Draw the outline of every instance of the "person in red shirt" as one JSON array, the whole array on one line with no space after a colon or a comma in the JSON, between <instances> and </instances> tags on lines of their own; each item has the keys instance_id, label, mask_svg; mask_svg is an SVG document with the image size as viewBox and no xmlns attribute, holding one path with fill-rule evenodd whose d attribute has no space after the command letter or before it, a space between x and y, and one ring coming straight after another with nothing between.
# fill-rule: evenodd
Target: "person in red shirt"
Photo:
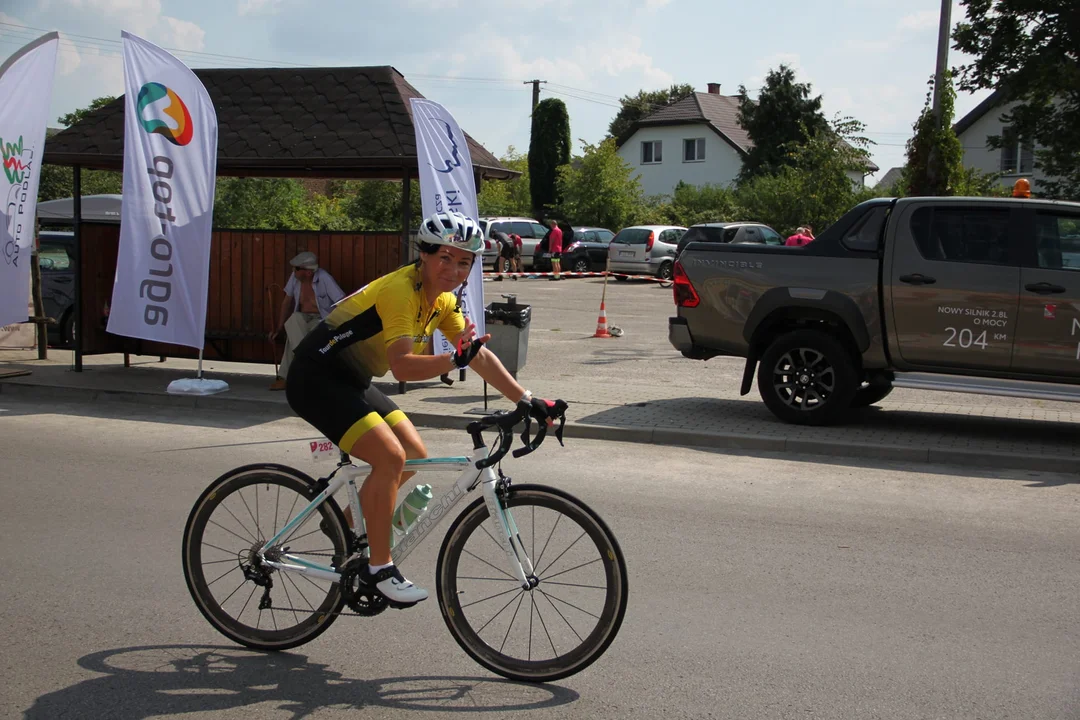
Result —
<instances>
[{"instance_id":1,"label":"person in red shirt","mask_svg":"<svg viewBox=\"0 0 1080 720\"><path fill-rule=\"evenodd\" d=\"M521 236L517 234L510 234L510 239L513 245L513 255L510 261L510 272L515 273L521 273L521 259L523 244ZM518 279L518 274L510 275L514 281Z\"/></svg>"},{"instance_id":2,"label":"person in red shirt","mask_svg":"<svg viewBox=\"0 0 1080 720\"><path fill-rule=\"evenodd\" d=\"M562 249L563 233L556 220L551 220L551 229L548 235L549 239L548 246L551 257L553 275L552 280L559 280L561 269L561 255Z\"/></svg>"},{"instance_id":3,"label":"person in red shirt","mask_svg":"<svg viewBox=\"0 0 1080 720\"><path fill-rule=\"evenodd\" d=\"M799 247L807 245L815 239L810 226L801 226L796 229L796 233L788 237L785 242L785 246L794 246Z\"/></svg>"}]
</instances>

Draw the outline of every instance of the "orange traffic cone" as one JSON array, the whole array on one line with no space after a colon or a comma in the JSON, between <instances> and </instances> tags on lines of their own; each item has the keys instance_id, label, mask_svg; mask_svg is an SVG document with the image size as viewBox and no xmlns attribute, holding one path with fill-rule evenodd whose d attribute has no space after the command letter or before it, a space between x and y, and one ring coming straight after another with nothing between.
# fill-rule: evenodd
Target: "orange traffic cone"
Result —
<instances>
[{"instance_id":1,"label":"orange traffic cone","mask_svg":"<svg viewBox=\"0 0 1080 720\"><path fill-rule=\"evenodd\" d=\"M602 300L599 313L597 329L593 337L596 338L609 338L613 337L609 331L608 327L604 301Z\"/></svg>"}]
</instances>

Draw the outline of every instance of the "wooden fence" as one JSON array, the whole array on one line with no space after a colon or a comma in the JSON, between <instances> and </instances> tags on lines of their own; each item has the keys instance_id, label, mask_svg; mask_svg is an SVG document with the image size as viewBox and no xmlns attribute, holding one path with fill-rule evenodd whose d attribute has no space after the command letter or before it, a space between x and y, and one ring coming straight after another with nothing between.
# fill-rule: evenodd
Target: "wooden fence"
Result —
<instances>
[{"instance_id":1,"label":"wooden fence","mask_svg":"<svg viewBox=\"0 0 1080 720\"><path fill-rule=\"evenodd\" d=\"M393 233L327 233L303 231L215 230L212 236L204 358L243 362L273 363L275 353L280 361L281 345L272 348L266 337L274 325L284 296L282 290L292 270L287 261L305 249L317 254L320 266L331 274L347 294L401 265L401 236ZM111 299L119 241L119 226L93 223L82 224L82 352L88 354L129 352L134 354L197 357L197 350L180 346L121 337L105 332L107 304Z\"/></svg>"}]
</instances>

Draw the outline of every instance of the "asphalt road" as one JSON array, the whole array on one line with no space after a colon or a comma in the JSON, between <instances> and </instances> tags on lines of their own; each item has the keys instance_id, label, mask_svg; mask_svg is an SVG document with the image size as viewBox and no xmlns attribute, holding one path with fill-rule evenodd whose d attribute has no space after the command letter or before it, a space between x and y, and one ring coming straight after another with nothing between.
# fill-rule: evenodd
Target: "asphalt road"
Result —
<instances>
[{"instance_id":1,"label":"asphalt road","mask_svg":"<svg viewBox=\"0 0 1080 720\"><path fill-rule=\"evenodd\" d=\"M0 520L5 541L0 556L0 615L6 634L0 716L38 718L377 718L458 716L584 718L1080 718L1080 527L1080 487L1075 476L961 471L923 466L916 473L890 464L803 462L651 446L575 441L506 465L516 481L545 482L575 493L599 511L619 538L629 565L631 600L622 631L606 655L584 673L547 686L502 682L473 663L448 635L434 602L368 619L341 619L326 635L291 652L265 656L232 645L204 622L187 593L180 567L180 540L189 508L210 479L240 464L273 460L313 471L301 439L314 436L301 421L114 404L53 406L46 413L30 403L0 399L4 459L0 468ZM430 539L404 566L411 578L431 588L438 542ZM432 454L454 454L468 447L460 431L424 431ZM451 475L431 474L436 491L453 481Z\"/></svg>"}]
</instances>

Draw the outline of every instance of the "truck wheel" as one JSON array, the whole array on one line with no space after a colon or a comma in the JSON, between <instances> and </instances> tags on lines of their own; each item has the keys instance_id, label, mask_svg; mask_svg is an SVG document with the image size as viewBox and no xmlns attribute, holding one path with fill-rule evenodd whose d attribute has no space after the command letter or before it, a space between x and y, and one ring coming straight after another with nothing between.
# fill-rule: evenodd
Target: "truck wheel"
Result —
<instances>
[{"instance_id":1,"label":"truck wheel","mask_svg":"<svg viewBox=\"0 0 1080 720\"><path fill-rule=\"evenodd\" d=\"M856 392L854 398L851 403L851 408L862 408L870 406L882 400L892 392L893 386L889 383L883 384L870 384L865 387L860 387Z\"/></svg>"},{"instance_id":2,"label":"truck wheel","mask_svg":"<svg viewBox=\"0 0 1080 720\"><path fill-rule=\"evenodd\" d=\"M831 336L816 330L798 330L783 335L775 339L763 353L758 374L758 390L765 404L778 417L788 423L819 426L833 423L850 407L859 385L859 380L851 354L840 342Z\"/></svg>"}]
</instances>

